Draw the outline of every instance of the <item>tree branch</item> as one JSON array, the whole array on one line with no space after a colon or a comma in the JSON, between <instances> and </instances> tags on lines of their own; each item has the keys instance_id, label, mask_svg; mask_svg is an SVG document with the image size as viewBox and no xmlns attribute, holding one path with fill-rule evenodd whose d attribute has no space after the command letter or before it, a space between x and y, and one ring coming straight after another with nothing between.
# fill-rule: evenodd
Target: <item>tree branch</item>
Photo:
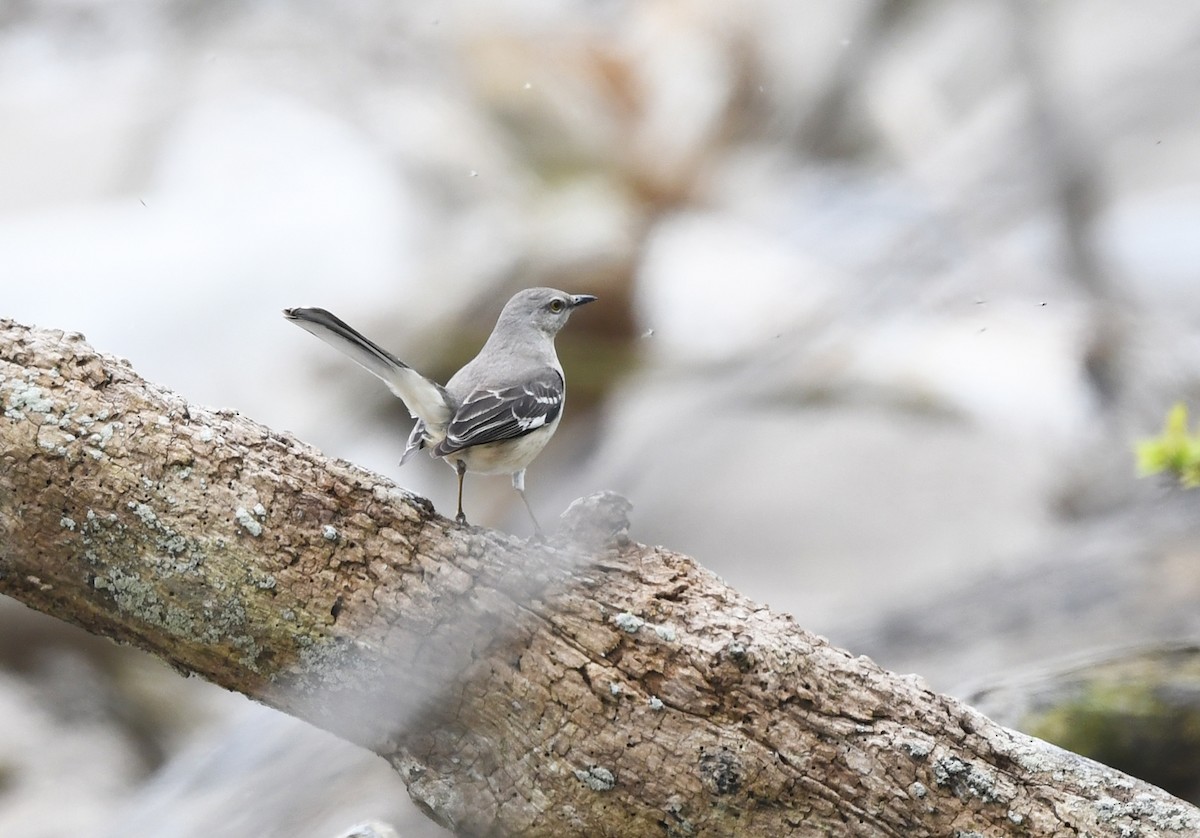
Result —
<instances>
[{"instance_id":1,"label":"tree branch","mask_svg":"<svg viewBox=\"0 0 1200 838\"><path fill-rule=\"evenodd\" d=\"M481 528L459 528L392 483L234 414L201 408L139 378L126 363L94 352L79 336L0 323L0 592L100 634L150 650L172 664L359 742L389 759L428 814L462 834L645 835L1181 835L1200 831L1200 812L1152 786L994 724L966 706L836 648L741 596L685 556L628 540L625 501L603 493L572 505L557 536L540 545Z\"/></svg>"}]
</instances>

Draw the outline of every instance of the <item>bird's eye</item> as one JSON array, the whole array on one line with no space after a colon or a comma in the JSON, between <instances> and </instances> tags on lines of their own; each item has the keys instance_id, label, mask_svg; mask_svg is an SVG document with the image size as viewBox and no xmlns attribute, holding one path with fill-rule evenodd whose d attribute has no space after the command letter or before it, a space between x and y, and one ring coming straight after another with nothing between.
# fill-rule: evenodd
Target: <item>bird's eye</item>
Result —
<instances>
[{"instance_id":1,"label":"bird's eye","mask_svg":"<svg viewBox=\"0 0 1200 838\"><path fill-rule=\"evenodd\" d=\"M554 298L549 304L549 310L553 313L560 313L565 308L565 304L563 300L559 298Z\"/></svg>"}]
</instances>

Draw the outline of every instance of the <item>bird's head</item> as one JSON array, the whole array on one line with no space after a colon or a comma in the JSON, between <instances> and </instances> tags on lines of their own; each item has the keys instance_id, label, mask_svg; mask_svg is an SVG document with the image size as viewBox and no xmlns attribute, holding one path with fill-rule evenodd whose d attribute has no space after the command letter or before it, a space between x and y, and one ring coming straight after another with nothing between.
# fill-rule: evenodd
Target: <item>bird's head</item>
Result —
<instances>
[{"instance_id":1,"label":"bird's head","mask_svg":"<svg viewBox=\"0 0 1200 838\"><path fill-rule=\"evenodd\" d=\"M529 324L552 337L565 325L571 313L575 308L595 300L595 296L583 294L571 294L551 288L532 288L517 292L506 305L501 316L502 320L510 319Z\"/></svg>"}]
</instances>

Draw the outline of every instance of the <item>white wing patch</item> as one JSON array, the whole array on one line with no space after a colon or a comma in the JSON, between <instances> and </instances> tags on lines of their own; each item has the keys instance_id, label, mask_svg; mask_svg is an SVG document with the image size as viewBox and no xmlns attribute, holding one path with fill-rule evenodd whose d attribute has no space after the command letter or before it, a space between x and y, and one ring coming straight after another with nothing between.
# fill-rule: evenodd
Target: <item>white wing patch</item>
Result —
<instances>
[{"instance_id":1,"label":"white wing patch","mask_svg":"<svg viewBox=\"0 0 1200 838\"><path fill-rule=\"evenodd\" d=\"M440 457L471 446L518 438L550 423L560 415L565 395L563 379L557 370L548 368L536 376L523 382L505 387L481 389L470 394L457 409L448 424L446 438L435 447L433 454Z\"/></svg>"}]
</instances>

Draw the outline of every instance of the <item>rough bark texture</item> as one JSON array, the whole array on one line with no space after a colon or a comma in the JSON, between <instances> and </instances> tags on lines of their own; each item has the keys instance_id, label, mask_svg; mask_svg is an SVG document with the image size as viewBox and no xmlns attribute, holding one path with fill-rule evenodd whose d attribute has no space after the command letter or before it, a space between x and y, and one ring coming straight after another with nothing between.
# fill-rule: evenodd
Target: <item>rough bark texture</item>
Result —
<instances>
[{"instance_id":1,"label":"rough bark texture","mask_svg":"<svg viewBox=\"0 0 1200 838\"><path fill-rule=\"evenodd\" d=\"M0 591L90 630L150 650L181 669L266 702L370 747L391 761L430 816L467 835L621 835L1144 836L1200 834L1200 812L1156 788L989 722L968 707L838 649L740 596L685 556L628 541L625 502L609 494L588 498L569 509L558 534L541 545L480 528L459 528L395 485L231 413L203 409L140 379L124 362L95 353L77 336L0 323Z\"/></svg>"}]
</instances>

